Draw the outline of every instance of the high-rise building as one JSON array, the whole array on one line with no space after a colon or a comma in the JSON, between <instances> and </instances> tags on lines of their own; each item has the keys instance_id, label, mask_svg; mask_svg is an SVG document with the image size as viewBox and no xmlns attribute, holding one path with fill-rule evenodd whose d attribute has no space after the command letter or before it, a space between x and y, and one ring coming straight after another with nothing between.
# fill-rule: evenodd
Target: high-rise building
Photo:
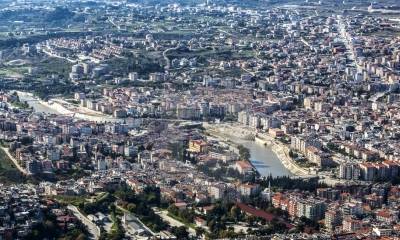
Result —
<instances>
[{"instance_id":1,"label":"high-rise building","mask_svg":"<svg viewBox=\"0 0 400 240\"><path fill-rule=\"evenodd\" d=\"M328 231L333 231L336 227L341 225L342 221L342 216L341 212L333 209L329 209L331 210L326 211L325 216L325 221L324 219L325 226Z\"/></svg>"}]
</instances>

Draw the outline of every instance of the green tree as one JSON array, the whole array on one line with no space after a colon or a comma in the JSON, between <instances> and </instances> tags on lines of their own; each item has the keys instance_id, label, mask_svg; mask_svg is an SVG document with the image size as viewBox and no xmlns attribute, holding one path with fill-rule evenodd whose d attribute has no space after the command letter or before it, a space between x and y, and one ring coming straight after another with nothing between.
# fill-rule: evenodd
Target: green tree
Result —
<instances>
[{"instance_id":1,"label":"green tree","mask_svg":"<svg viewBox=\"0 0 400 240\"><path fill-rule=\"evenodd\" d=\"M230 209L230 213L231 217L235 219L235 221L239 221L240 219L241 212L240 208L239 208L236 206L232 206L231 211Z\"/></svg>"},{"instance_id":2,"label":"green tree","mask_svg":"<svg viewBox=\"0 0 400 240\"><path fill-rule=\"evenodd\" d=\"M251 156L250 153L249 149L243 146L244 145L239 145L238 147L240 158L241 156L241 159L245 160L249 160Z\"/></svg>"},{"instance_id":3,"label":"green tree","mask_svg":"<svg viewBox=\"0 0 400 240\"><path fill-rule=\"evenodd\" d=\"M133 213L136 212L136 204L132 203L129 203L127 206L127 210Z\"/></svg>"},{"instance_id":4,"label":"green tree","mask_svg":"<svg viewBox=\"0 0 400 240\"><path fill-rule=\"evenodd\" d=\"M200 237L205 233L205 229L201 227L197 227L195 228L196 236L196 237Z\"/></svg>"},{"instance_id":5,"label":"green tree","mask_svg":"<svg viewBox=\"0 0 400 240\"><path fill-rule=\"evenodd\" d=\"M171 231L173 235L174 234L177 238L177 239L181 239L184 240L189 239L189 234L186 228L187 227L181 226L179 227L172 227Z\"/></svg>"}]
</instances>

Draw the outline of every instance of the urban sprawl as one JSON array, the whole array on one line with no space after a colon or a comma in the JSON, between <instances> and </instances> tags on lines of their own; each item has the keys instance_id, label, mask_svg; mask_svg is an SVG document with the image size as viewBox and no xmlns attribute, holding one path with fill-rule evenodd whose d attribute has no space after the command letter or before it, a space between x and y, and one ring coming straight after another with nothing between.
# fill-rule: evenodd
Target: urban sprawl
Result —
<instances>
[{"instance_id":1,"label":"urban sprawl","mask_svg":"<svg viewBox=\"0 0 400 240\"><path fill-rule=\"evenodd\" d=\"M166 0L162 1L108 0L82 1L49 1L5 0L0 5L0 239L308 239L400 239L400 5L398 1L384 0L373 2L351 0L303 1Z\"/></svg>"}]
</instances>

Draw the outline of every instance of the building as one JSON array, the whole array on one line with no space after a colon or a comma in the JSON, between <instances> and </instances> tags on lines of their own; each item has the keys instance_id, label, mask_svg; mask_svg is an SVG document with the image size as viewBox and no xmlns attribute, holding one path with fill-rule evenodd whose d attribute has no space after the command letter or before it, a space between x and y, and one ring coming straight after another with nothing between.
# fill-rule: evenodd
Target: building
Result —
<instances>
[{"instance_id":1,"label":"building","mask_svg":"<svg viewBox=\"0 0 400 240\"><path fill-rule=\"evenodd\" d=\"M260 186L257 184L252 184L246 183L244 184L240 184L238 190L242 197L243 196L248 197L256 194L260 192Z\"/></svg>"},{"instance_id":2,"label":"building","mask_svg":"<svg viewBox=\"0 0 400 240\"><path fill-rule=\"evenodd\" d=\"M359 164L360 170L360 174L362 179L366 181L373 181L376 177L376 171L375 167L373 163L369 163L366 162Z\"/></svg>"},{"instance_id":3,"label":"building","mask_svg":"<svg viewBox=\"0 0 400 240\"><path fill-rule=\"evenodd\" d=\"M221 199L226 195L227 187L225 184L221 183L219 184L215 184L210 186L208 189L209 194L212 199L213 200L217 200Z\"/></svg>"},{"instance_id":4,"label":"building","mask_svg":"<svg viewBox=\"0 0 400 240\"><path fill-rule=\"evenodd\" d=\"M342 221L342 219L341 212L336 209L337 210L331 209L327 211L326 210L325 217L325 221L324 219L325 226L328 231L333 231L336 227L341 225Z\"/></svg>"},{"instance_id":5,"label":"building","mask_svg":"<svg viewBox=\"0 0 400 240\"><path fill-rule=\"evenodd\" d=\"M74 99L78 101L84 100L86 97L85 93L75 93L74 95Z\"/></svg>"},{"instance_id":6,"label":"building","mask_svg":"<svg viewBox=\"0 0 400 240\"><path fill-rule=\"evenodd\" d=\"M248 161L242 160L244 161L238 161L235 163L235 167L234 167L240 174L245 175L253 174L254 173L254 169L250 162Z\"/></svg>"},{"instance_id":7,"label":"building","mask_svg":"<svg viewBox=\"0 0 400 240\"><path fill-rule=\"evenodd\" d=\"M312 199L301 199L297 204L297 217L303 217L303 216L309 219L317 221L323 219L326 210L326 206L325 202L318 200Z\"/></svg>"},{"instance_id":8,"label":"building","mask_svg":"<svg viewBox=\"0 0 400 240\"><path fill-rule=\"evenodd\" d=\"M343 179L352 180L358 180L360 176L360 169L358 164L354 163L341 163L339 167L339 178Z\"/></svg>"},{"instance_id":9,"label":"building","mask_svg":"<svg viewBox=\"0 0 400 240\"><path fill-rule=\"evenodd\" d=\"M149 80L152 81L157 82L161 82L165 81L165 77L166 78L164 73L151 73L149 76Z\"/></svg>"},{"instance_id":10,"label":"building","mask_svg":"<svg viewBox=\"0 0 400 240\"><path fill-rule=\"evenodd\" d=\"M206 153L208 149L208 146L206 142L202 140L190 140L189 142L189 146L188 151L192 153Z\"/></svg>"},{"instance_id":11,"label":"building","mask_svg":"<svg viewBox=\"0 0 400 240\"><path fill-rule=\"evenodd\" d=\"M387 224L397 223L399 219L398 217L399 213L400 212L388 209L381 209L376 212L376 218L377 220Z\"/></svg>"},{"instance_id":12,"label":"building","mask_svg":"<svg viewBox=\"0 0 400 240\"><path fill-rule=\"evenodd\" d=\"M275 138L275 137L279 137L284 136L284 131L278 128L270 128L268 131L268 132L271 136Z\"/></svg>"},{"instance_id":13,"label":"building","mask_svg":"<svg viewBox=\"0 0 400 240\"><path fill-rule=\"evenodd\" d=\"M353 219L353 218L348 216L343 219L342 228L343 231L346 232L354 232L360 230L362 226L362 224L361 220Z\"/></svg>"},{"instance_id":14,"label":"building","mask_svg":"<svg viewBox=\"0 0 400 240\"><path fill-rule=\"evenodd\" d=\"M132 81L137 81L138 79L138 73L136 72L133 72L129 73L129 80Z\"/></svg>"},{"instance_id":15,"label":"building","mask_svg":"<svg viewBox=\"0 0 400 240\"><path fill-rule=\"evenodd\" d=\"M238 122L244 125L249 125L250 119L249 121L250 115L247 113L249 112L243 111L242 111L238 113Z\"/></svg>"}]
</instances>

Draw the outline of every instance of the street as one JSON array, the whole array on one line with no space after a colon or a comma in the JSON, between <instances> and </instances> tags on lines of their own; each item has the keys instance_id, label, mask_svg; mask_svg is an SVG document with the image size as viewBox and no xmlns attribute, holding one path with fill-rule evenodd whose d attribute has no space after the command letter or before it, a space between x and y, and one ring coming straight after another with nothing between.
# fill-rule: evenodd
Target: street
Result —
<instances>
[{"instance_id":1,"label":"street","mask_svg":"<svg viewBox=\"0 0 400 240\"><path fill-rule=\"evenodd\" d=\"M68 207L67 207L74 215L76 217L86 226L90 234L91 234L90 239L94 239L96 240L100 238L100 229L97 225L92 222L78 210L78 208L72 205L68 205Z\"/></svg>"}]
</instances>

